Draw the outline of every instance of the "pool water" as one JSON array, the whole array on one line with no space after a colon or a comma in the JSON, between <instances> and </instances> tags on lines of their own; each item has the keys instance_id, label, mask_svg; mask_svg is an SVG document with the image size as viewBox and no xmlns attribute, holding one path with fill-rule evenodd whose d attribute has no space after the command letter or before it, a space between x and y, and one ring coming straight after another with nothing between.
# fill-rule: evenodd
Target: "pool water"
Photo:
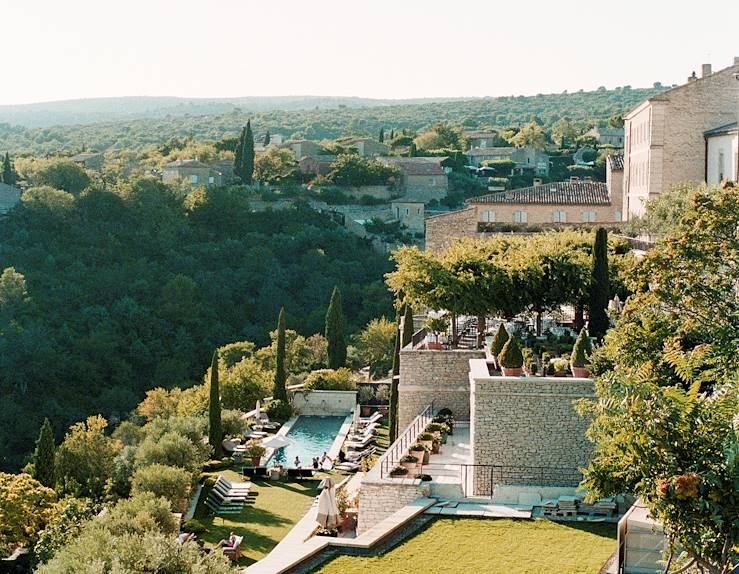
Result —
<instances>
[{"instance_id":1,"label":"pool water","mask_svg":"<svg viewBox=\"0 0 739 574\"><path fill-rule=\"evenodd\" d=\"M270 467L279 464L293 468L296 455L300 458L302 468L307 468L311 466L312 457L321 457L324 451L329 452L333 443L337 436L345 419L343 416L307 416L301 415L285 436L293 443L275 451L269 462Z\"/></svg>"}]
</instances>

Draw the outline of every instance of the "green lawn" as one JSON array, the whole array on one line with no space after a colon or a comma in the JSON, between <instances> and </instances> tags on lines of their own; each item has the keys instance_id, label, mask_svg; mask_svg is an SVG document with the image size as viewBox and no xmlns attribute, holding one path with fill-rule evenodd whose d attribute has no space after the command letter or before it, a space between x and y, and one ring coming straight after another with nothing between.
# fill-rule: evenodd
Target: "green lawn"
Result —
<instances>
[{"instance_id":1,"label":"green lawn","mask_svg":"<svg viewBox=\"0 0 739 574\"><path fill-rule=\"evenodd\" d=\"M208 491L203 492L194 517L208 527L208 532L198 535L199 539L205 542L206 546L212 546L228 536L231 531L244 537L241 548L242 557L238 565L249 565L265 556L289 531L306 513L317 493L318 480L297 482L282 482L260 481L254 482L252 490L256 495L253 503L248 503L240 514L218 516L214 517L203 504ZM243 477L232 471L226 471L222 473L232 481L243 481Z\"/></svg>"},{"instance_id":2,"label":"green lawn","mask_svg":"<svg viewBox=\"0 0 739 574\"><path fill-rule=\"evenodd\" d=\"M616 549L616 524L559 523L541 520L531 521L501 519L441 518L429 524L425 529L386 554L376 557L359 557L339 556L314 572L321 574L365 574L369 572L385 572L397 574L438 574L483 572L489 574L595 574Z\"/></svg>"}]
</instances>

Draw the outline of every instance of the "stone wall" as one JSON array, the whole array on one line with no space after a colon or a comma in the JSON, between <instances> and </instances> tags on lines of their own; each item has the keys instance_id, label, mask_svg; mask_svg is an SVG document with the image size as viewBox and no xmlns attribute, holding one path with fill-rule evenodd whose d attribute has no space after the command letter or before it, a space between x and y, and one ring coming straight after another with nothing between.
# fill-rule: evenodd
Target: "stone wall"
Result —
<instances>
[{"instance_id":1,"label":"stone wall","mask_svg":"<svg viewBox=\"0 0 739 574\"><path fill-rule=\"evenodd\" d=\"M362 482L359 494L359 505L357 534L361 534L415 500L427 495L429 490L428 483L423 483L419 480L411 479L372 479L368 474Z\"/></svg>"},{"instance_id":2,"label":"stone wall","mask_svg":"<svg viewBox=\"0 0 739 574\"><path fill-rule=\"evenodd\" d=\"M452 238L465 237L478 237L477 226L476 213L473 208L469 208L462 210L433 216L426 219L425 247L427 251L440 252L447 248L452 242Z\"/></svg>"},{"instance_id":3,"label":"stone wall","mask_svg":"<svg viewBox=\"0 0 739 574\"><path fill-rule=\"evenodd\" d=\"M319 390L315 391L296 391L293 396L293 406L298 414L307 415L338 416L344 416L352 412L356 405L357 391L338 391Z\"/></svg>"},{"instance_id":4,"label":"stone wall","mask_svg":"<svg viewBox=\"0 0 739 574\"><path fill-rule=\"evenodd\" d=\"M471 361L470 379L473 389L470 397L471 407L471 438L475 465L501 465L499 470L481 470L476 478L475 493L489 494L491 477L496 484L533 484L570 486L579 482L575 468L586 465L592 450L592 445L585 436L590 421L576 413L574 402L581 398L594 396L594 388L592 379L544 377L491 377L486 374L487 368L483 361Z\"/></svg>"},{"instance_id":5,"label":"stone wall","mask_svg":"<svg viewBox=\"0 0 739 574\"><path fill-rule=\"evenodd\" d=\"M451 409L457 420L468 420L470 413L470 400L469 363L470 359L482 359L485 355L484 350L417 350L406 348L400 352L400 377L398 389L398 429L405 429L425 407L433 401L436 410L446 407Z\"/></svg>"}]
</instances>

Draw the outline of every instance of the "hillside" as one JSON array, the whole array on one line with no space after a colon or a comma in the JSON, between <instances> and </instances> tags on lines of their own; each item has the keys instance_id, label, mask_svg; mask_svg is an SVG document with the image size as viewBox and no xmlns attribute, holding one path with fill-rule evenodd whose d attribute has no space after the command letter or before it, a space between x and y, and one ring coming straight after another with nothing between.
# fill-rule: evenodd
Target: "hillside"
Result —
<instances>
[{"instance_id":1,"label":"hillside","mask_svg":"<svg viewBox=\"0 0 739 574\"><path fill-rule=\"evenodd\" d=\"M70 117L80 116L77 125L59 125L52 127L26 127L8 122L0 123L0 150L8 150L11 154L26 153L44 154L62 152L74 153L82 149L139 148L163 142L174 136L191 136L201 140L217 140L237 134L238 129L250 117L258 133L267 130L287 136L297 134L310 139L336 138L342 135L359 134L376 135L381 127L419 130L439 121L475 128L482 125L506 126L524 123L535 117L547 127L564 117L583 122L605 120L616 114L625 113L642 101L662 91L664 87L635 89L626 87L613 90L555 94L412 103L392 103L358 99L318 98L309 109L287 109L306 105L309 99L274 99L246 98L242 100L180 100L166 97L156 104L145 98L122 107L120 113L131 114L128 119L90 123L95 118L109 117L116 100L91 100L87 112L80 102L60 102L55 105L62 109L68 106ZM39 115L38 124L57 115L53 108L36 107L15 112L15 118ZM273 105L282 105L281 111L265 109ZM373 105L364 107L370 101Z\"/></svg>"}]
</instances>

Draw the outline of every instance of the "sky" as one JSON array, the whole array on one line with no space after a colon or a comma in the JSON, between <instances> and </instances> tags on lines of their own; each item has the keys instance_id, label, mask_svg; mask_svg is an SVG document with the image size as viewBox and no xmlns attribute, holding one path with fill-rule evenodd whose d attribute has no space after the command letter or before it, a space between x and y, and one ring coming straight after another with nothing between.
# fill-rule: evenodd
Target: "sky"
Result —
<instances>
[{"instance_id":1,"label":"sky","mask_svg":"<svg viewBox=\"0 0 739 574\"><path fill-rule=\"evenodd\" d=\"M563 0L502 2L491 0L442 1L436 0L319 0L307 1L203 0L0 0L0 45L3 51L0 105L89 97L134 96L229 97L279 95L326 95L389 98L487 96L552 93L629 85L636 87L681 83L704 62L711 62L716 70L730 65L739 52L735 23L739 21L739 2L730 0L703 0L683 8L680 3L649 0L609 2Z\"/></svg>"}]
</instances>

